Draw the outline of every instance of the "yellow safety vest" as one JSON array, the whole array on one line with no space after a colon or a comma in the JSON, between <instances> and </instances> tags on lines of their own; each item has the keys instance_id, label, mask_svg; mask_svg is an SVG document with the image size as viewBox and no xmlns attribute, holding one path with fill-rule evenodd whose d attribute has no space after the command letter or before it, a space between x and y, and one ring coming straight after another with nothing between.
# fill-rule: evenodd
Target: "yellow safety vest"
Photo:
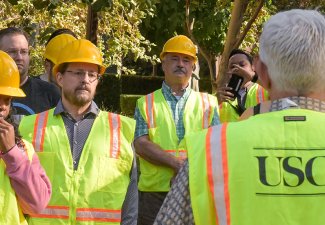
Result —
<instances>
[{"instance_id":1,"label":"yellow safety vest","mask_svg":"<svg viewBox=\"0 0 325 225\"><path fill-rule=\"evenodd\" d=\"M3 160L1 158L0 160L0 224L7 225L7 224L18 225L27 225L27 222L23 214L18 202L15 192L12 187L11 185L9 176L7 175L5 170L6 166ZM27 154L30 161L31 163L34 152L32 145L26 141L24 141L24 143L26 147Z\"/></svg>"},{"instance_id":2,"label":"yellow safety vest","mask_svg":"<svg viewBox=\"0 0 325 225\"><path fill-rule=\"evenodd\" d=\"M271 225L276 224L299 225L317 225L324 224L325 216L323 209L325 198L325 141L324 137L325 127L325 113L301 109L290 109L281 111L257 115L245 121L215 126L196 134L186 137L186 143L188 148L189 168L189 185L195 224L200 225Z\"/></svg>"},{"instance_id":3,"label":"yellow safety vest","mask_svg":"<svg viewBox=\"0 0 325 225\"><path fill-rule=\"evenodd\" d=\"M42 113L26 117L21 121L20 128L21 134L30 140L39 156L41 162L52 184L52 196L49 205L43 212L30 216L29 220L29 224L38 224L42 225L47 224L63 224L76 225L89 224L93 225L100 224L120 224L121 220L121 210L130 180L130 171L132 166L133 154L131 147L131 143L133 138L135 125L134 120L115 114L101 111L95 120L84 146L77 170L73 170L73 161L68 138L62 117L59 115L53 116L54 109Z\"/></svg>"},{"instance_id":4,"label":"yellow safety vest","mask_svg":"<svg viewBox=\"0 0 325 225\"><path fill-rule=\"evenodd\" d=\"M248 90L245 103L245 107L246 109L254 106L269 99L268 92L261 86L257 84L253 84L249 90ZM222 102L219 107L220 117L220 119L221 123L226 122L231 122L238 121L240 115L236 112L237 111L233 108L238 106L237 98L233 101L229 102Z\"/></svg>"},{"instance_id":5,"label":"yellow safety vest","mask_svg":"<svg viewBox=\"0 0 325 225\"><path fill-rule=\"evenodd\" d=\"M158 90L139 99L137 105L142 116L148 124L149 134L150 140L158 145L167 152L177 157L185 158L187 155L183 140L179 141L176 131L176 127L173 119L172 112L162 93L161 89ZM208 128L212 121L215 109L217 108L217 100L214 96L204 93L196 92L192 90L185 105L183 119L185 131L185 135L197 131ZM154 165L140 157L140 174L138 186L140 191L151 192L168 192L170 188L170 180L174 175L174 171L171 169L166 167Z\"/></svg>"}]
</instances>

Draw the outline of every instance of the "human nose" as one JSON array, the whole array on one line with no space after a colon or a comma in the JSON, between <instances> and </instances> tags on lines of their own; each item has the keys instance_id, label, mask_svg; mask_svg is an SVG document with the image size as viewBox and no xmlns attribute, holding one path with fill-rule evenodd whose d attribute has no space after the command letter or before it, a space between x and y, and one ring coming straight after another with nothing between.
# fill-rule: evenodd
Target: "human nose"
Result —
<instances>
[{"instance_id":1,"label":"human nose","mask_svg":"<svg viewBox=\"0 0 325 225\"><path fill-rule=\"evenodd\" d=\"M177 66L180 67L184 67L184 62L180 57L177 61Z\"/></svg>"}]
</instances>

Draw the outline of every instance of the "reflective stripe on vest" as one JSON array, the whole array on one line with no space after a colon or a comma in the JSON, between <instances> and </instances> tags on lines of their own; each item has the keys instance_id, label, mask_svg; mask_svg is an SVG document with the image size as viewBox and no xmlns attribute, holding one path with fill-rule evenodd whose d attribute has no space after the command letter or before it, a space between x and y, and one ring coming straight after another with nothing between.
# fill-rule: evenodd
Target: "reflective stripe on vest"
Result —
<instances>
[{"instance_id":1,"label":"reflective stripe on vest","mask_svg":"<svg viewBox=\"0 0 325 225\"><path fill-rule=\"evenodd\" d=\"M207 93L200 93L202 101L203 117L202 128L205 129L209 127L209 119L212 113L212 107ZM148 129L153 128L154 128L156 124L154 116L154 93L149 93L151 94L146 95L145 100L146 98L146 116L148 120Z\"/></svg>"},{"instance_id":2,"label":"reflective stripe on vest","mask_svg":"<svg viewBox=\"0 0 325 225\"><path fill-rule=\"evenodd\" d=\"M229 200L228 177L228 168L227 153L226 138L226 134L227 122L222 126L216 126L209 129L206 138L206 153L208 181L211 194L213 198L217 219L216 224L221 225L229 225L231 221L230 220L230 207ZM217 139L212 137L220 137L220 140Z\"/></svg>"},{"instance_id":3,"label":"reflective stripe on vest","mask_svg":"<svg viewBox=\"0 0 325 225\"><path fill-rule=\"evenodd\" d=\"M212 111L212 108L210 103L209 98L207 93L199 93L201 94L202 102L203 115L203 119L202 122L203 120L202 128L205 129L209 127L209 119L211 115Z\"/></svg>"},{"instance_id":4,"label":"reflective stripe on vest","mask_svg":"<svg viewBox=\"0 0 325 225\"><path fill-rule=\"evenodd\" d=\"M146 96L146 111L148 122L148 129L153 128L155 127L154 112L154 106L153 108L154 100L154 95L155 94L151 93L147 95Z\"/></svg>"},{"instance_id":5,"label":"reflective stripe on vest","mask_svg":"<svg viewBox=\"0 0 325 225\"><path fill-rule=\"evenodd\" d=\"M113 158L119 158L120 153L121 139L120 135L121 121L119 115L111 113L108 113L108 118L110 126L110 157ZM49 111L45 111L36 115L36 117L34 127L34 133L32 143L36 152L41 152L43 151L43 147L45 134L45 130L47 123L48 115Z\"/></svg>"},{"instance_id":6,"label":"reflective stripe on vest","mask_svg":"<svg viewBox=\"0 0 325 225\"><path fill-rule=\"evenodd\" d=\"M265 101L264 88L263 90L262 86L258 85L258 88L256 94L256 99L257 103L261 103L261 102Z\"/></svg>"},{"instance_id":7,"label":"reflective stripe on vest","mask_svg":"<svg viewBox=\"0 0 325 225\"><path fill-rule=\"evenodd\" d=\"M108 118L110 126L110 157L113 158L119 158L120 152L121 141L120 134L121 123L119 115L111 113L108 113Z\"/></svg>"},{"instance_id":8,"label":"reflective stripe on vest","mask_svg":"<svg viewBox=\"0 0 325 225\"><path fill-rule=\"evenodd\" d=\"M45 131L46 126L48 117L48 111L46 111L36 115L36 118L34 127L34 131L32 143L36 152L42 152L43 150L43 145L44 141Z\"/></svg>"},{"instance_id":9,"label":"reflective stripe on vest","mask_svg":"<svg viewBox=\"0 0 325 225\"><path fill-rule=\"evenodd\" d=\"M77 208L76 219L78 221L91 221L110 222L121 222L121 210L110 210L106 209L90 208Z\"/></svg>"},{"instance_id":10,"label":"reflective stripe on vest","mask_svg":"<svg viewBox=\"0 0 325 225\"><path fill-rule=\"evenodd\" d=\"M180 159L184 159L187 158L187 151L185 150L179 149L178 152L178 156L176 155L177 151L178 150L165 150L165 152L167 152Z\"/></svg>"},{"instance_id":11,"label":"reflective stripe on vest","mask_svg":"<svg viewBox=\"0 0 325 225\"><path fill-rule=\"evenodd\" d=\"M41 218L50 218L65 219L69 219L69 207L63 206L47 206L42 212L38 214L34 214L30 215L30 217Z\"/></svg>"}]
</instances>

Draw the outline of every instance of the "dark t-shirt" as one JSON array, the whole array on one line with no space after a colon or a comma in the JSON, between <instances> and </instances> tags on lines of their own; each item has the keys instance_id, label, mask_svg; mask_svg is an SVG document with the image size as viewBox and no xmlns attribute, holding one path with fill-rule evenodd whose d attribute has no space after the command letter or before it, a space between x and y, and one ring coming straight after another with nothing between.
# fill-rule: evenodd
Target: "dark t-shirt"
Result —
<instances>
[{"instance_id":1,"label":"dark t-shirt","mask_svg":"<svg viewBox=\"0 0 325 225\"><path fill-rule=\"evenodd\" d=\"M25 93L27 97L17 98L13 98L13 106L16 110L16 114L21 115L29 115L39 113L47 110L56 106L60 98L60 93L59 88L52 84L33 77L29 77L27 81L21 88Z\"/></svg>"}]
</instances>

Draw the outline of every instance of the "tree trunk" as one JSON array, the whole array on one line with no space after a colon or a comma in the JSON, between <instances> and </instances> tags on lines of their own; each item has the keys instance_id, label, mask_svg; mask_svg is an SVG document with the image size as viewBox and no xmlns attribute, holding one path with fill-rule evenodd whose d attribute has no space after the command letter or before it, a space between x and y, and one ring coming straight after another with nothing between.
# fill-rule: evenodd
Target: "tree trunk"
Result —
<instances>
[{"instance_id":1,"label":"tree trunk","mask_svg":"<svg viewBox=\"0 0 325 225\"><path fill-rule=\"evenodd\" d=\"M241 25L242 25L243 17L249 2L248 0L235 0L233 9L232 10L231 17L227 34L224 48L223 52L221 56L218 73L216 75L216 81L217 87L223 85L227 81L227 77L225 75L227 70L228 60L230 53L233 49L237 41L238 36L239 36Z\"/></svg>"},{"instance_id":2,"label":"tree trunk","mask_svg":"<svg viewBox=\"0 0 325 225\"><path fill-rule=\"evenodd\" d=\"M88 6L87 22L86 29L86 39L90 41L94 44L97 45L97 39L98 21L98 16L97 12L94 11L90 3Z\"/></svg>"}]
</instances>

